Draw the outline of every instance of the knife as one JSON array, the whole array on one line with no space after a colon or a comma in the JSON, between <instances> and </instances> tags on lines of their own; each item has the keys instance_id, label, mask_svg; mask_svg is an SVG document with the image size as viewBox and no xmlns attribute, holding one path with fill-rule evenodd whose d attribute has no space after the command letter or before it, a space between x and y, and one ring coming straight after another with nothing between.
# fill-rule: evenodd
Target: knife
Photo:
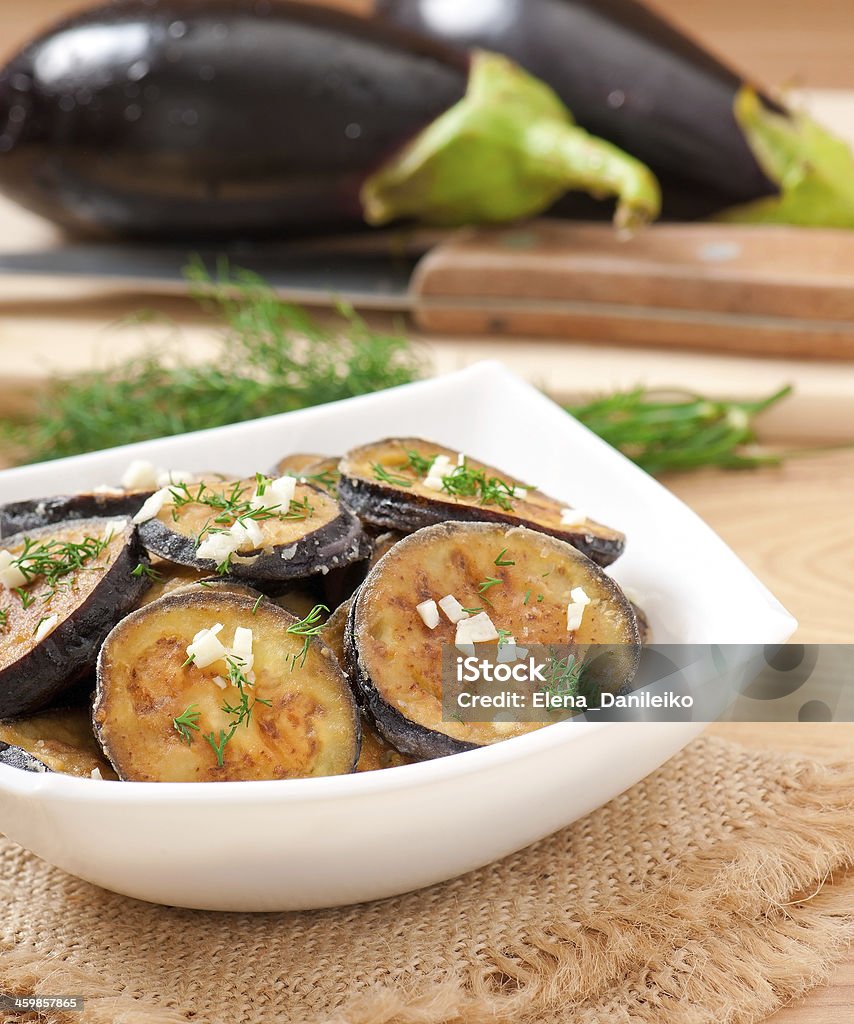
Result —
<instances>
[{"instance_id":1,"label":"knife","mask_svg":"<svg viewBox=\"0 0 854 1024\"><path fill-rule=\"evenodd\" d=\"M711 224L660 224L624 240L608 225L541 220L520 226L469 230L396 244L374 239L363 252L361 241L248 244L190 250L186 247L91 243L42 251L0 254L0 274L85 280L136 291L187 292L184 269L193 254L214 274L222 260L262 276L283 298L313 306L343 300L365 310L409 311L417 327L428 332L518 337L541 336L613 343L812 358L854 359L854 232L770 226Z\"/></svg>"}]
</instances>

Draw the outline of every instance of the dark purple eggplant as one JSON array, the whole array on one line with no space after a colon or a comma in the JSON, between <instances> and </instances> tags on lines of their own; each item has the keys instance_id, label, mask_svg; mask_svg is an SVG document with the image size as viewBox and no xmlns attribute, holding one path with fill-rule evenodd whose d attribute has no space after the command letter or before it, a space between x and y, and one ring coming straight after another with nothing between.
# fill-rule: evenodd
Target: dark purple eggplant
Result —
<instances>
[{"instance_id":1,"label":"dark purple eggplant","mask_svg":"<svg viewBox=\"0 0 854 1024\"><path fill-rule=\"evenodd\" d=\"M852 159L848 149L806 117L790 113L638 0L454 0L378 0L378 14L392 24L414 30L433 40L466 49L480 47L507 55L553 88L583 128L610 141L645 162L662 181L664 216L682 219L706 216L732 206L752 205L735 219L854 226L854 197L851 193ZM807 176L820 164L824 166L807 189L791 171L794 164ZM576 196L558 205L574 215L580 208ZM817 200L816 186L834 202ZM777 203L784 180L787 194Z\"/></svg>"},{"instance_id":2,"label":"dark purple eggplant","mask_svg":"<svg viewBox=\"0 0 854 1024\"><path fill-rule=\"evenodd\" d=\"M545 209L569 187L622 197L625 217L655 217L659 201L656 179L639 162L580 130L552 92L500 57L457 51L385 24L299 4L234 0L125 0L87 11L49 30L14 57L0 74L0 189L23 205L70 228L148 237L282 235L344 228L402 218L449 224L508 219ZM473 145L469 107L484 84L493 89L490 107L476 116L490 123ZM429 129L452 114L456 133L438 142ZM528 130L543 121L549 122L534 140Z\"/></svg>"}]
</instances>

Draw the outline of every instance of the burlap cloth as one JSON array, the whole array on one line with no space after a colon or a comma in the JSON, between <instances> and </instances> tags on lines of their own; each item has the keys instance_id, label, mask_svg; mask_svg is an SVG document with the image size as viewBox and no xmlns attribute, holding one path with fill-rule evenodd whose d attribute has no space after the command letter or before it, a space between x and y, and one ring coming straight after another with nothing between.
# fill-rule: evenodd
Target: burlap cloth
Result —
<instances>
[{"instance_id":1,"label":"burlap cloth","mask_svg":"<svg viewBox=\"0 0 854 1024\"><path fill-rule=\"evenodd\" d=\"M854 933L854 769L736 747L717 740L700 740L650 778L572 827L495 865L438 887L375 904L307 914L229 915L166 909L115 896L53 869L7 841L0 848L4 953L0 954L0 992L85 995L85 1012L41 1019L86 1024L389 1024L572 1022L576 1024L723 1024L756 1021L824 979ZM347 871L347 836L341 835L341 871Z\"/></svg>"}]
</instances>

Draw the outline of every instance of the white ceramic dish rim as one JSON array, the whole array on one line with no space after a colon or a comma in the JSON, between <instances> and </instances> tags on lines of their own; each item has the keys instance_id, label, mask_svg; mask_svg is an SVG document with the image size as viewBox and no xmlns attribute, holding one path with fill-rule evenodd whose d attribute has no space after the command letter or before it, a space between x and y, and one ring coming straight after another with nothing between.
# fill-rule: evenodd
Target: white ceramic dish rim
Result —
<instances>
[{"instance_id":1,"label":"white ceramic dish rim","mask_svg":"<svg viewBox=\"0 0 854 1024\"><path fill-rule=\"evenodd\" d=\"M407 787L418 788L454 775L478 772L567 742L567 730L600 731L612 723L587 721L571 723L555 723L549 727L493 745L437 759L371 772L306 779L186 783L126 782L87 779L51 773L30 773L0 764L0 782L7 791L21 797L37 796L67 797L88 802L112 801L120 785L123 801L142 803L195 801L226 803L274 799L289 802L316 801ZM781 643L784 631L789 636L798 623L771 593L711 529L706 537L739 572L748 574L754 585L779 612ZM496 360L485 360L445 377L461 380L496 373L520 386L532 388ZM643 476L647 485L658 489L663 499L680 505L683 514L700 518L661 485L625 458L622 470ZM108 450L113 457L125 452L130 457L167 445L179 438L162 438ZM233 425L178 436L200 440L234 429ZM56 461L56 465L67 469L99 452ZM25 481L34 466L0 473L1 478L12 474ZM401 386L394 391L418 390L430 385L430 380ZM615 457L622 457L600 439L593 438ZM267 418L275 421L288 413ZM344 401L358 404L359 397Z\"/></svg>"}]
</instances>

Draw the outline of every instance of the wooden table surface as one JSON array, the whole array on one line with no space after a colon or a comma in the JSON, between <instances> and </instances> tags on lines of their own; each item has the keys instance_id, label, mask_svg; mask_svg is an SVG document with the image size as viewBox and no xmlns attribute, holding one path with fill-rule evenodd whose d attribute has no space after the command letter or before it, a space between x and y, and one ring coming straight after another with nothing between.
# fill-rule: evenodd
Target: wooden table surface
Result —
<instances>
[{"instance_id":1,"label":"wooden table surface","mask_svg":"<svg viewBox=\"0 0 854 1024\"><path fill-rule=\"evenodd\" d=\"M790 460L782 469L740 473L707 472L668 479L665 483L712 525L801 622L796 638L806 642L854 642L854 450ZM801 399L775 414L764 427L774 439L813 441L827 435L827 422L822 420L822 396L853 393L854 369L762 360L724 360L711 356L685 358L672 353L604 353L585 345L504 343L501 347L452 339L426 339L434 367L448 370L486 355L498 355L536 380L591 379L599 386L624 386L635 381L706 384L709 389L741 394L795 380ZM760 0L660 0L657 5L765 82L854 89L851 41L854 34L854 5L848 0L812 0L811 4ZM0 287L0 393L5 408L20 393L19 381L36 379L48 369L68 369L87 364L117 343L106 327L144 304L136 296L99 297L74 289L52 289L50 296ZM854 725L720 724L710 731L750 745L854 758ZM835 971L830 983L770 1019L776 1024L842 1024L854 1018L854 958ZM0 49L10 51L38 25L81 5L79 0L30 0L29 4L0 3ZM49 245L55 237L49 226L0 204L0 245L7 247ZM185 327L189 347L204 351L210 326L185 303L171 300L161 305ZM128 350L146 344L147 334L122 335ZM854 437L854 402L849 416Z\"/></svg>"}]
</instances>

